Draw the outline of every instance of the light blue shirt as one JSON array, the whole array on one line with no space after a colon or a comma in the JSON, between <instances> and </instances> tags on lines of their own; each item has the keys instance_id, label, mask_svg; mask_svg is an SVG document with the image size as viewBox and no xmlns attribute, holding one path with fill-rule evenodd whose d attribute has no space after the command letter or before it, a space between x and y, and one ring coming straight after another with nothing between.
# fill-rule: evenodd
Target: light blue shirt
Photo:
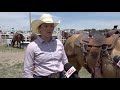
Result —
<instances>
[{"instance_id":1,"label":"light blue shirt","mask_svg":"<svg viewBox=\"0 0 120 90\"><path fill-rule=\"evenodd\" d=\"M24 60L24 64L23 77L26 78L33 78L33 74L40 76L46 76L51 74L52 73L60 72L64 70L64 66L67 62L68 64L68 60L64 50L64 47L61 41L57 39L52 38L50 41L51 42L46 42L41 38L38 36L37 39L29 44L28 45L25 52Z\"/></svg>"}]
</instances>

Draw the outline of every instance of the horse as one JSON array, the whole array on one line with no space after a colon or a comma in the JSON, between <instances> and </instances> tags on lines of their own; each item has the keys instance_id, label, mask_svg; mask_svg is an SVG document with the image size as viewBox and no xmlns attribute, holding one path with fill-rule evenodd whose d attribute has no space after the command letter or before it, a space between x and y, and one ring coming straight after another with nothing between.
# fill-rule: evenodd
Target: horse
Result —
<instances>
[{"instance_id":1,"label":"horse","mask_svg":"<svg viewBox=\"0 0 120 90\"><path fill-rule=\"evenodd\" d=\"M65 40L63 43L63 46L65 44L66 40L74 34L79 34L80 32L79 31L75 32L71 32L63 31L61 32L62 38L62 39L66 39Z\"/></svg>"},{"instance_id":2,"label":"horse","mask_svg":"<svg viewBox=\"0 0 120 90\"><path fill-rule=\"evenodd\" d=\"M72 34L66 31L62 31L62 37L66 39L67 39L72 36Z\"/></svg>"},{"instance_id":3,"label":"horse","mask_svg":"<svg viewBox=\"0 0 120 90\"><path fill-rule=\"evenodd\" d=\"M68 58L69 63L71 63L76 69L79 72L82 67L83 67L91 74L91 78L120 78L120 69L116 64L113 59L116 55L120 56L120 34L118 34L118 30L116 35L116 32L112 32L111 36L107 36L109 33L105 35L106 34L100 34L100 32L96 31L94 32L96 33L86 33L74 34L66 40L64 47L65 48L65 52Z\"/></svg>"},{"instance_id":4,"label":"horse","mask_svg":"<svg viewBox=\"0 0 120 90\"><path fill-rule=\"evenodd\" d=\"M14 47L16 41L17 43L17 47L21 48L21 42L22 40L22 44L25 38L21 33L15 33L13 37L11 42L11 46ZM18 45L19 43L19 47Z\"/></svg>"},{"instance_id":5,"label":"horse","mask_svg":"<svg viewBox=\"0 0 120 90\"><path fill-rule=\"evenodd\" d=\"M30 42L35 41L33 40L37 39L37 37L38 35L34 33L33 32L30 36Z\"/></svg>"}]
</instances>

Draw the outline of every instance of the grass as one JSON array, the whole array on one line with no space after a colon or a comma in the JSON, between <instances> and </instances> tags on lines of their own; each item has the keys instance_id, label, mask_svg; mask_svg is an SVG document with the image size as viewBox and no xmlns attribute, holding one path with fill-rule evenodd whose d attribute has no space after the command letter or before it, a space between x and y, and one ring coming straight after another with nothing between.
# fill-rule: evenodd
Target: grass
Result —
<instances>
[{"instance_id":1,"label":"grass","mask_svg":"<svg viewBox=\"0 0 120 90\"><path fill-rule=\"evenodd\" d=\"M22 78L22 74L23 62L24 49L15 48L11 47L7 47L6 45L2 45L1 47L0 45L0 78Z\"/></svg>"},{"instance_id":2,"label":"grass","mask_svg":"<svg viewBox=\"0 0 120 90\"><path fill-rule=\"evenodd\" d=\"M23 63L20 63L16 64L10 67L5 67L1 69L0 70L0 78L22 78L22 71Z\"/></svg>"},{"instance_id":3,"label":"grass","mask_svg":"<svg viewBox=\"0 0 120 90\"><path fill-rule=\"evenodd\" d=\"M0 46L0 55L1 53L0 58L0 78L22 78L23 63L23 59L24 51L25 51L24 49L20 49L16 48L8 47L4 45L5 46ZM82 78L90 78L90 74L83 68L79 71L79 76Z\"/></svg>"},{"instance_id":4,"label":"grass","mask_svg":"<svg viewBox=\"0 0 120 90\"><path fill-rule=\"evenodd\" d=\"M91 76L87 70L83 68L81 68L81 70L79 72L79 76L82 78L91 78Z\"/></svg>"},{"instance_id":5,"label":"grass","mask_svg":"<svg viewBox=\"0 0 120 90\"><path fill-rule=\"evenodd\" d=\"M6 52L10 51L13 52L11 51L15 52L20 51L24 51L24 49L20 49L15 47L16 48L10 47L5 46L7 45L1 45L0 48L0 52Z\"/></svg>"},{"instance_id":6,"label":"grass","mask_svg":"<svg viewBox=\"0 0 120 90\"><path fill-rule=\"evenodd\" d=\"M0 78L22 78L22 73L23 63L18 63L20 64L16 64L10 67L5 67L1 69L0 70ZM79 74L80 78L91 78L90 74L83 68L79 71Z\"/></svg>"}]
</instances>

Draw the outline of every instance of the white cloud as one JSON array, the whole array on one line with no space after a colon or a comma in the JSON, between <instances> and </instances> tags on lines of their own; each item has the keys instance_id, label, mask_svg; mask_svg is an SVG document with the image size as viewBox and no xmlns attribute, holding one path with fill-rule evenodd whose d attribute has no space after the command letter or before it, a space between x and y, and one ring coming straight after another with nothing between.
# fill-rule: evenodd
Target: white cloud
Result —
<instances>
[{"instance_id":1,"label":"white cloud","mask_svg":"<svg viewBox=\"0 0 120 90\"><path fill-rule=\"evenodd\" d=\"M80 20L76 21L63 25L61 25L62 29L65 28L71 29L70 28L81 30L86 29L90 29L94 28L98 30L103 29L111 29L115 26L113 25L118 25L118 29L119 28L120 22L119 20L106 20L102 19L104 20L82 20L78 21Z\"/></svg>"}]
</instances>

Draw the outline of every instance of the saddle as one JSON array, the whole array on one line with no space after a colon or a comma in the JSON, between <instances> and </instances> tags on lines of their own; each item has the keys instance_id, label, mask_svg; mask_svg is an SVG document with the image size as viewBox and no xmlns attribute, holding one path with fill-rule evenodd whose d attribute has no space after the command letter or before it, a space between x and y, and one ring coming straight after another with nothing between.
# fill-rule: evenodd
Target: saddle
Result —
<instances>
[{"instance_id":1,"label":"saddle","mask_svg":"<svg viewBox=\"0 0 120 90\"><path fill-rule=\"evenodd\" d=\"M83 34L82 36L81 35L76 38L76 40L75 40L75 45L79 46L79 47L81 47L81 45L91 46L90 47L101 47L101 46L108 46L108 48L107 49L110 50L114 48L116 42L120 35L119 34L113 34L113 35L111 35L110 37L102 36L99 38L93 36L89 37L89 34ZM81 38L82 37L82 38Z\"/></svg>"},{"instance_id":2,"label":"saddle","mask_svg":"<svg viewBox=\"0 0 120 90\"><path fill-rule=\"evenodd\" d=\"M120 34L120 31L118 30L113 30L115 29L111 30L106 33L105 32L106 37L109 37L114 34Z\"/></svg>"}]
</instances>

